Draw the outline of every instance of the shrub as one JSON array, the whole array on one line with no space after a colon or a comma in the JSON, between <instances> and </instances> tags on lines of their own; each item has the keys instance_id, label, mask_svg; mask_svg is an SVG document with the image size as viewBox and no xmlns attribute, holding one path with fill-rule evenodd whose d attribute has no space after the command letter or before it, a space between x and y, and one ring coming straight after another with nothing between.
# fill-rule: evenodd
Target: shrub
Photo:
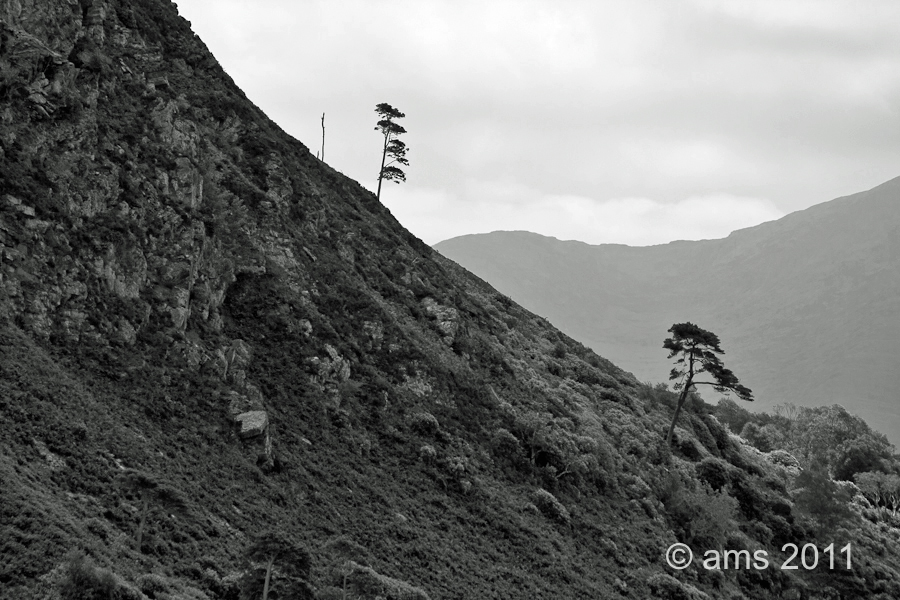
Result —
<instances>
[{"instance_id":1,"label":"shrub","mask_svg":"<svg viewBox=\"0 0 900 600\"><path fill-rule=\"evenodd\" d=\"M743 438L750 444L762 452L771 452L774 448L774 440L770 430L772 428L762 427L753 422L747 422L741 430L739 435Z\"/></svg>"},{"instance_id":2,"label":"shrub","mask_svg":"<svg viewBox=\"0 0 900 600\"><path fill-rule=\"evenodd\" d=\"M669 474L662 482L656 493L665 506L670 525L681 541L704 548L712 548L720 546L730 532L734 530L733 521L737 511L737 502L722 490L716 492L703 483L692 490L689 486L692 482L684 482L677 474Z\"/></svg>"},{"instance_id":3,"label":"shrub","mask_svg":"<svg viewBox=\"0 0 900 600\"><path fill-rule=\"evenodd\" d=\"M703 592L692 586L681 582L668 574L658 573L651 576L647 579L647 583L651 589L655 597L666 600L707 600L709 596Z\"/></svg>"},{"instance_id":4,"label":"shrub","mask_svg":"<svg viewBox=\"0 0 900 600\"><path fill-rule=\"evenodd\" d=\"M715 455L719 455L719 449L716 440L708 428L704 419L697 415L691 413L690 418L691 425L697 439L709 452Z\"/></svg>"},{"instance_id":5,"label":"shrub","mask_svg":"<svg viewBox=\"0 0 900 600\"><path fill-rule=\"evenodd\" d=\"M854 477L860 491L872 505L889 508L893 511L900 508L900 478L896 475L877 472L866 472L864 473L857 473Z\"/></svg>"},{"instance_id":6,"label":"shrub","mask_svg":"<svg viewBox=\"0 0 900 600\"><path fill-rule=\"evenodd\" d=\"M768 453L766 456L769 461L790 471L795 470L798 474L801 469L800 461L790 453L784 450L779 449Z\"/></svg>"},{"instance_id":7,"label":"shrub","mask_svg":"<svg viewBox=\"0 0 900 600\"><path fill-rule=\"evenodd\" d=\"M138 588L146 595L151 598L156 598L159 594L164 593L169 591L169 584L165 578L157 574L150 573L142 575L136 581Z\"/></svg>"},{"instance_id":8,"label":"shrub","mask_svg":"<svg viewBox=\"0 0 900 600\"><path fill-rule=\"evenodd\" d=\"M546 365L549 373L555 376L559 377L563 377L564 371L560 364L553 360L549 360Z\"/></svg>"},{"instance_id":9,"label":"shrub","mask_svg":"<svg viewBox=\"0 0 900 600\"><path fill-rule=\"evenodd\" d=\"M708 430L714 439L719 451L722 452L731 445L728 428L715 416L711 414L705 414L701 418Z\"/></svg>"},{"instance_id":10,"label":"shrub","mask_svg":"<svg viewBox=\"0 0 900 600\"><path fill-rule=\"evenodd\" d=\"M500 459L508 461L514 464L521 462L524 456L519 441L511 432L504 428L499 428L494 433L491 439L491 446L495 455Z\"/></svg>"},{"instance_id":11,"label":"shrub","mask_svg":"<svg viewBox=\"0 0 900 600\"><path fill-rule=\"evenodd\" d=\"M434 447L428 444L424 444L419 449L419 456L420 460L426 464L432 464L437 456L437 453Z\"/></svg>"},{"instance_id":12,"label":"shrub","mask_svg":"<svg viewBox=\"0 0 900 600\"><path fill-rule=\"evenodd\" d=\"M557 499L553 494L544 489L538 489L533 496L534 504L540 512L549 518L560 522L566 524L570 523L570 513Z\"/></svg>"},{"instance_id":13,"label":"shrub","mask_svg":"<svg viewBox=\"0 0 900 600\"><path fill-rule=\"evenodd\" d=\"M733 468L727 463L719 459L712 457L707 457L699 462L696 466L696 470L698 478L709 485L711 489L718 491L733 481Z\"/></svg>"},{"instance_id":14,"label":"shrub","mask_svg":"<svg viewBox=\"0 0 900 600\"><path fill-rule=\"evenodd\" d=\"M754 520L763 518L769 511L769 502L764 492L757 487L756 481L748 477L742 473L738 472L733 482L732 490L732 494L737 501L743 514L747 519Z\"/></svg>"},{"instance_id":15,"label":"shrub","mask_svg":"<svg viewBox=\"0 0 900 600\"><path fill-rule=\"evenodd\" d=\"M61 600L138 600L141 596L138 592L123 582L113 573L107 569L97 567L82 554L73 554L69 557L64 576L59 585L59 593Z\"/></svg>"},{"instance_id":16,"label":"shrub","mask_svg":"<svg viewBox=\"0 0 900 600\"><path fill-rule=\"evenodd\" d=\"M742 431L747 422L753 420L753 415L746 409L737 404L732 398L723 398L718 403L715 410L716 416L720 422L728 426L731 431L735 433Z\"/></svg>"},{"instance_id":17,"label":"shrub","mask_svg":"<svg viewBox=\"0 0 900 600\"><path fill-rule=\"evenodd\" d=\"M772 543L779 547L786 543L795 542L799 537L795 529L789 521L785 518L776 514L767 514L764 519L766 528L771 532ZM760 541L765 541L760 538Z\"/></svg>"},{"instance_id":18,"label":"shrub","mask_svg":"<svg viewBox=\"0 0 900 600\"><path fill-rule=\"evenodd\" d=\"M554 346L552 352L552 357L559 359L564 359L567 354L567 349L565 345L561 342L557 342Z\"/></svg>"},{"instance_id":19,"label":"shrub","mask_svg":"<svg viewBox=\"0 0 900 600\"><path fill-rule=\"evenodd\" d=\"M446 465L452 476L457 480L461 479L469 469L469 462L467 458L463 456L455 456L447 458Z\"/></svg>"},{"instance_id":20,"label":"shrub","mask_svg":"<svg viewBox=\"0 0 900 600\"><path fill-rule=\"evenodd\" d=\"M439 430L439 423L436 417L430 413L425 412L411 414L408 420L410 428L416 432L425 435L435 435Z\"/></svg>"},{"instance_id":21,"label":"shrub","mask_svg":"<svg viewBox=\"0 0 900 600\"><path fill-rule=\"evenodd\" d=\"M822 468L812 468L804 471L797 477L796 484L800 487L795 492L795 502L797 507L808 516L813 519L818 527L820 535L832 532L840 525L851 518L853 514L848 507L850 494L835 483Z\"/></svg>"},{"instance_id":22,"label":"shrub","mask_svg":"<svg viewBox=\"0 0 900 600\"><path fill-rule=\"evenodd\" d=\"M678 451L686 458L693 461L701 459L704 454L701 444L698 443L696 439L688 435L682 433L676 437L676 443Z\"/></svg>"},{"instance_id":23,"label":"shrub","mask_svg":"<svg viewBox=\"0 0 900 600\"><path fill-rule=\"evenodd\" d=\"M406 582L380 574L370 567L360 565L350 560L347 581L348 592L347 597L352 598L360 597L367 598L382 598L386 600L429 600L429 596L425 591Z\"/></svg>"},{"instance_id":24,"label":"shrub","mask_svg":"<svg viewBox=\"0 0 900 600\"><path fill-rule=\"evenodd\" d=\"M884 437L876 434L865 434L857 438L845 441L837 448L833 466L834 470L834 479L839 480L852 480L857 473L872 471L884 470L886 465L890 460L892 447Z\"/></svg>"}]
</instances>

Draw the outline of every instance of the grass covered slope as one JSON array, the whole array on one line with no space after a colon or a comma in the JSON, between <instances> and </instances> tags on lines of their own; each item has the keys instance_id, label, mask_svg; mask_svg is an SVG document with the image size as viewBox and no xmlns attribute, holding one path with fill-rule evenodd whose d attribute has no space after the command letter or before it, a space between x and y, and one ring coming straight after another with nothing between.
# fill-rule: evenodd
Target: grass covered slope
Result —
<instances>
[{"instance_id":1,"label":"grass covered slope","mask_svg":"<svg viewBox=\"0 0 900 600\"><path fill-rule=\"evenodd\" d=\"M0 11L0 58L3 62L0 196L0 598L259 598L268 564L259 539L272 530L291 539L295 560L275 563L269 598L775 598L838 590L846 597L894 598L900 588L893 528L852 513L822 538L815 510L803 514L792 495L795 474L731 435L699 400L683 414L673 451L661 442L673 410L673 394L647 387L406 233L373 195L317 160L246 101L168 1L75 3L7 3ZM678 539L696 548L747 547L779 554L782 541L859 543L862 557L851 572L671 570L662 553Z\"/></svg>"}]
</instances>

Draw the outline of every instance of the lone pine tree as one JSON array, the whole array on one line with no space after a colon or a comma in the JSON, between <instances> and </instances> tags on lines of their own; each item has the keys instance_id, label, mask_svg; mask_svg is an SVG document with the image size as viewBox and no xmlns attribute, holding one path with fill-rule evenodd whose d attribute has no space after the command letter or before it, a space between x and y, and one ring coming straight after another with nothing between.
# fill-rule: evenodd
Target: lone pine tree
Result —
<instances>
[{"instance_id":1,"label":"lone pine tree","mask_svg":"<svg viewBox=\"0 0 900 600\"><path fill-rule=\"evenodd\" d=\"M663 348L670 350L669 358L678 357L670 374L669 380L679 380L673 386L676 391L681 391L673 418L666 437L666 444L671 443L675 425L691 387L698 385L712 385L716 391L723 392L733 391L742 400L753 401L752 393L750 389L742 385L732 371L724 367L717 355L724 354L717 335L701 328L693 323L687 322L673 325L668 331L673 336L664 340ZM706 372L714 381L696 381L695 377Z\"/></svg>"},{"instance_id":2,"label":"lone pine tree","mask_svg":"<svg viewBox=\"0 0 900 600\"><path fill-rule=\"evenodd\" d=\"M405 129L393 120L405 117L405 114L386 103L379 103L375 110L381 118L374 129L381 131L384 137L382 163L378 178L377 198L380 200L381 187L383 180L392 180L398 183L405 180L405 173L394 163L406 166L410 163L405 157L407 149L405 143L398 139L399 134L407 133ZM388 157L392 158L389 162Z\"/></svg>"}]
</instances>

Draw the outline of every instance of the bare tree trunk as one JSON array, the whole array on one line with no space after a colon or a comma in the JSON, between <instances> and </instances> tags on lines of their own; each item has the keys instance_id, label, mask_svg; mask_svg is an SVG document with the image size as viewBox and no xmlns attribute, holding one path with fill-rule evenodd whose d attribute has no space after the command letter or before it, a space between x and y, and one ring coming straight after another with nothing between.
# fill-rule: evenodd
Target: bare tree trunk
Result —
<instances>
[{"instance_id":1,"label":"bare tree trunk","mask_svg":"<svg viewBox=\"0 0 900 600\"><path fill-rule=\"evenodd\" d=\"M383 154L381 168L378 179L377 200L381 201L380 200L380 194L382 182L383 181L384 169L386 158L386 154L390 135L389 133L385 135L385 141L383 150Z\"/></svg>"},{"instance_id":2,"label":"bare tree trunk","mask_svg":"<svg viewBox=\"0 0 900 600\"><path fill-rule=\"evenodd\" d=\"M325 114L324 111L321 119L322 125L322 142L321 155L321 159L324 163L325 154L324 152L325 138L325 126L324 124Z\"/></svg>"},{"instance_id":3,"label":"bare tree trunk","mask_svg":"<svg viewBox=\"0 0 900 600\"><path fill-rule=\"evenodd\" d=\"M668 446L671 442L675 425L685 402L689 390L690 380L686 384L679 398L675 412L666 437L666 443Z\"/></svg>"},{"instance_id":4,"label":"bare tree trunk","mask_svg":"<svg viewBox=\"0 0 900 600\"><path fill-rule=\"evenodd\" d=\"M689 357L687 377L683 386L681 394L679 398L674 416L666 437L666 444L670 445L674 430L675 425L682 409L690 389L693 383L694 369L693 371L694 359L692 352Z\"/></svg>"},{"instance_id":5,"label":"bare tree trunk","mask_svg":"<svg viewBox=\"0 0 900 600\"><path fill-rule=\"evenodd\" d=\"M267 564L262 600L267 600L269 589L270 584L271 574L274 558L270 558Z\"/></svg>"}]
</instances>

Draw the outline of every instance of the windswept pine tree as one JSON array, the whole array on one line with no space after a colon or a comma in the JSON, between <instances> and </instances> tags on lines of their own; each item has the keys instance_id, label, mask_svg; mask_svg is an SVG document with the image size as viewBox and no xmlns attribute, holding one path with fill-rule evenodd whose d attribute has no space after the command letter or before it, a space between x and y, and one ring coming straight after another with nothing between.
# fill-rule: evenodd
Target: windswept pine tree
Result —
<instances>
[{"instance_id":1,"label":"windswept pine tree","mask_svg":"<svg viewBox=\"0 0 900 600\"><path fill-rule=\"evenodd\" d=\"M674 325L668 330L673 336L664 340L663 348L670 350L668 358L675 358L675 364L670 373L669 379L676 382L673 387L680 392L674 415L666 436L666 444L671 443L674 428L692 386L709 385L719 392L733 392L742 400L753 401L752 393L750 389L742 385L732 371L724 367L717 355L724 354L717 335L688 322ZM711 377L712 381L695 379L705 373Z\"/></svg>"}]
</instances>

